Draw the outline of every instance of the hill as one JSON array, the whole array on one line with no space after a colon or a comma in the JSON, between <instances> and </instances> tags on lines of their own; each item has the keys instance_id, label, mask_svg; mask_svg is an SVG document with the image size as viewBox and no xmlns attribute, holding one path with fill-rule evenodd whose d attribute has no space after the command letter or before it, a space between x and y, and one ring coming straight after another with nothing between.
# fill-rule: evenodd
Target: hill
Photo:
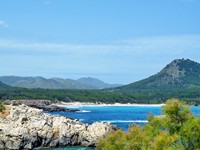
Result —
<instances>
[{"instance_id":1,"label":"hill","mask_svg":"<svg viewBox=\"0 0 200 150\"><path fill-rule=\"evenodd\" d=\"M104 82L100 80L95 78L88 77L86 78L81 78L77 80L78 82L89 86L93 87L97 89L112 88L114 87L121 86L120 84L109 84Z\"/></svg>"},{"instance_id":2,"label":"hill","mask_svg":"<svg viewBox=\"0 0 200 150\"><path fill-rule=\"evenodd\" d=\"M114 90L124 92L149 91L154 91L171 90L175 89L180 90L192 88L199 88L200 86L200 64L196 62L192 61L188 59L176 59L170 63L165 67L158 73L154 75L140 81L123 86L119 87Z\"/></svg>"},{"instance_id":3,"label":"hill","mask_svg":"<svg viewBox=\"0 0 200 150\"><path fill-rule=\"evenodd\" d=\"M2 76L4 77L0 77L0 81L4 83L5 84L12 86L27 88L35 88L52 89L90 89L93 88L88 86L77 82L74 80L70 79L66 79L56 78L48 79L41 77L28 77L10 76Z\"/></svg>"},{"instance_id":4,"label":"hill","mask_svg":"<svg viewBox=\"0 0 200 150\"><path fill-rule=\"evenodd\" d=\"M33 88L52 89L99 89L111 87L116 87L117 85L116 86L105 83L103 81L93 78L82 78L78 80L66 79L59 78L55 78L47 79L43 77L28 77L10 76L2 76L4 77L0 77L0 81L8 85L18 87L29 88Z\"/></svg>"}]
</instances>

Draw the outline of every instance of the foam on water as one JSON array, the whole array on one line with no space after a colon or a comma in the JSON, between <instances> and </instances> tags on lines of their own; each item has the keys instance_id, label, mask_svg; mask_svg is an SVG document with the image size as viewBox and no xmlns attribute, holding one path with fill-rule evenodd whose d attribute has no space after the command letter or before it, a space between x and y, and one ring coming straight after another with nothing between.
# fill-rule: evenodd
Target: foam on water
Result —
<instances>
[{"instance_id":1,"label":"foam on water","mask_svg":"<svg viewBox=\"0 0 200 150\"><path fill-rule=\"evenodd\" d=\"M90 112L92 111L85 110L81 110L76 112L83 113L85 113Z\"/></svg>"},{"instance_id":2,"label":"foam on water","mask_svg":"<svg viewBox=\"0 0 200 150\"><path fill-rule=\"evenodd\" d=\"M133 123L141 125L148 123L147 119L148 119L149 114L153 114L155 116L162 116L162 107L157 107L149 105L128 106L105 106L99 105L101 106L95 105L94 106L88 105L84 105L80 106L70 106L72 108L81 110L78 112L52 112L52 114L58 114L64 116L71 117L69 118L74 118L84 123L91 124L97 121L98 122L110 122L117 126L117 127L121 128L126 131L129 128L130 124L134 124ZM200 114L200 107L191 107L193 114L197 115ZM69 108L69 106L65 107Z\"/></svg>"},{"instance_id":3,"label":"foam on water","mask_svg":"<svg viewBox=\"0 0 200 150\"><path fill-rule=\"evenodd\" d=\"M105 122L116 123L148 123L148 120L104 120L101 122Z\"/></svg>"},{"instance_id":4,"label":"foam on water","mask_svg":"<svg viewBox=\"0 0 200 150\"><path fill-rule=\"evenodd\" d=\"M83 119L78 119L78 121L83 122L85 120Z\"/></svg>"}]
</instances>

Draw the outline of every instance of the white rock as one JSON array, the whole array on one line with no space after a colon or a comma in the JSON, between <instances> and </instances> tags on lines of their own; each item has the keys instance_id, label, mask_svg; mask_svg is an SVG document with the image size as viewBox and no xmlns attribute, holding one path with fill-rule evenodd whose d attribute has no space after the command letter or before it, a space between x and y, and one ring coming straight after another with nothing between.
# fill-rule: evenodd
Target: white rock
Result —
<instances>
[{"instance_id":1,"label":"white rock","mask_svg":"<svg viewBox=\"0 0 200 150\"><path fill-rule=\"evenodd\" d=\"M42 110L37 109L29 107L25 105L21 105L19 106L10 106L10 114L4 119L0 118L0 149L33 149L34 147L43 146L47 147L50 146L60 146L75 145L94 146L97 144L98 140L115 129L111 124L99 123L96 122L91 125L87 125L71 119L61 116L53 116L49 114L43 113Z\"/></svg>"}]
</instances>

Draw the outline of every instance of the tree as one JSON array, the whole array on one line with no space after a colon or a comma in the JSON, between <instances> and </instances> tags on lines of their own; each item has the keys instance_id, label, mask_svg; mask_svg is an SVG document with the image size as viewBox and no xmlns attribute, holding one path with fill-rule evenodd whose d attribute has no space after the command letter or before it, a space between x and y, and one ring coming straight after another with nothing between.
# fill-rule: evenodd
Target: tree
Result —
<instances>
[{"instance_id":1,"label":"tree","mask_svg":"<svg viewBox=\"0 0 200 150\"><path fill-rule=\"evenodd\" d=\"M184 107L184 103L179 101L180 100L175 99L171 99L166 102L166 106L163 107L163 111L166 116L165 117L165 126L170 133L170 134L177 133L178 133L183 125L184 124L189 120L194 118L194 117L191 112L189 108L185 106Z\"/></svg>"},{"instance_id":2,"label":"tree","mask_svg":"<svg viewBox=\"0 0 200 150\"><path fill-rule=\"evenodd\" d=\"M186 107L183 103L176 99L171 99L166 102L166 106L163 107L164 116L157 117L152 115L150 115L148 119L150 123L141 127L137 125L133 125L129 128L128 132L123 132L120 130L115 132L108 136L104 139L100 141L97 147L98 150L143 150L172 150L177 149L181 150L184 149L189 150L200 149L200 118L195 118L190 111L188 107Z\"/></svg>"}]
</instances>

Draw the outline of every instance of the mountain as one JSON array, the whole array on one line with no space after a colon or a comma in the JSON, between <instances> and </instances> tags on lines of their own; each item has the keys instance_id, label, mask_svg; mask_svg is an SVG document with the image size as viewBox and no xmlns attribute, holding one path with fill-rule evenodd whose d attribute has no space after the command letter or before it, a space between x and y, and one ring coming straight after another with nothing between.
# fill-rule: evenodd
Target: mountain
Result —
<instances>
[{"instance_id":1,"label":"mountain","mask_svg":"<svg viewBox=\"0 0 200 150\"><path fill-rule=\"evenodd\" d=\"M83 84L86 85L93 87L97 89L112 88L119 86L122 86L119 84L109 84L104 82L100 80L95 78L88 77L86 78L81 78L77 80L78 82Z\"/></svg>"},{"instance_id":2,"label":"mountain","mask_svg":"<svg viewBox=\"0 0 200 150\"><path fill-rule=\"evenodd\" d=\"M2 76L4 77L0 77L0 81L4 83L5 84L18 87L31 88L36 88L53 89L90 89L93 88L88 86L77 82L77 81L70 79L66 79L56 78L48 79L41 77L27 77L9 76Z\"/></svg>"},{"instance_id":3,"label":"mountain","mask_svg":"<svg viewBox=\"0 0 200 150\"><path fill-rule=\"evenodd\" d=\"M34 88L53 89L98 89L110 87L114 87L113 86L105 83L104 82L97 79L92 78L90 78L94 80L91 80L86 83L84 83L82 79L76 80L69 79L55 78L47 79L43 77L28 77L10 76L2 76L4 77L0 77L0 81L4 83L5 84L12 86L28 88ZM96 80L99 83L103 83L101 84L97 84ZM94 82L96 83L91 83Z\"/></svg>"},{"instance_id":4,"label":"mountain","mask_svg":"<svg viewBox=\"0 0 200 150\"><path fill-rule=\"evenodd\" d=\"M188 59L176 59L170 63L165 67L158 73L154 75L140 81L123 86L116 88L115 90L123 92L127 92L144 91L157 91L161 90L178 89L186 89L191 88L200 87L200 64L196 62L192 61Z\"/></svg>"}]
</instances>

